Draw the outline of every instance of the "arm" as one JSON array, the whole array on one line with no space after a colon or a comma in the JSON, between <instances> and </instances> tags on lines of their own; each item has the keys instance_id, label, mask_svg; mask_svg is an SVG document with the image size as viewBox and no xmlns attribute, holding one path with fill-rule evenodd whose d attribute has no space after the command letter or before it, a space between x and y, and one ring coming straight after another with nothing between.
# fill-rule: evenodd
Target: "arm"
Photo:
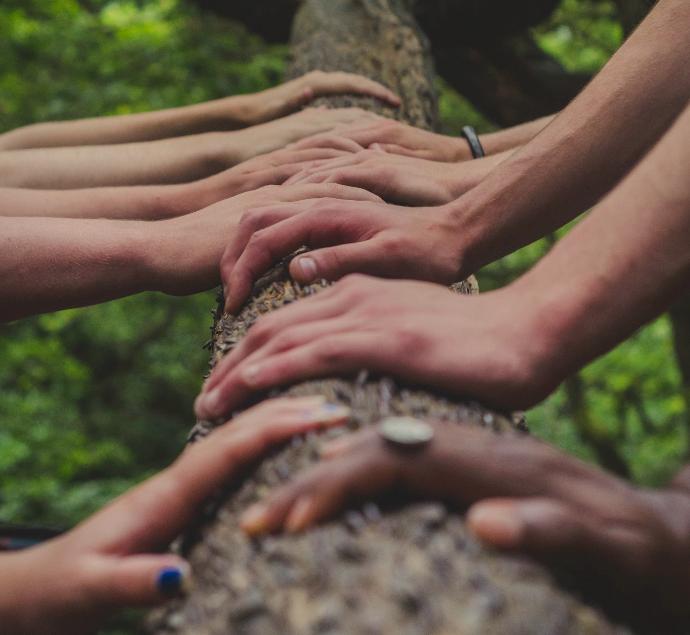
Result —
<instances>
[{"instance_id":1,"label":"arm","mask_svg":"<svg viewBox=\"0 0 690 635\"><path fill-rule=\"evenodd\" d=\"M686 73L684 52L690 39L690 4L682 0L662 0L596 79L541 134L490 171L488 176L456 201L440 207L419 210L367 204L333 207L330 203L287 206L256 211L252 233L238 232L223 264L223 277L232 292L227 309L234 310L245 297L248 277L267 268L266 253L284 256L288 245L310 245L319 249L292 262L291 273L300 283L322 278L333 280L353 272L447 282L467 277L488 263L551 232L601 199L638 161L663 134L686 105L690 89L690 74ZM420 179L411 179L402 185L412 188ZM368 139L357 137L365 146ZM259 247L265 257L257 257ZM299 266L306 261L309 268Z\"/></svg>"},{"instance_id":2,"label":"arm","mask_svg":"<svg viewBox=\"0 0 690 635\"><path fill-rule=\"evenodd\" d=\"M158 605L184 593L191 578L190 565L172 553L161 553L195 516L210 496L267 451L296 435L346 422L350 412L345 408L328 405L321 396L267 401L243 413L211 435L211 440L204 440L192 446L170 467L121 497L65 535L27 551L0 555L0 619L3 635L52 635L59 633L82 635L95 632L103 620L117 609Z\"/></svg>"},{"instance_id":3,"label":"arm","mask_svg":"<svg viewBox=\"0 0 690 635\"><path fill-rule=\"evenodd\" d=\"M248 206L279 200L287 201L313 196L348 197L361 200L376 200L375 196L365 191L326 185L284 187L270 186L217 203L201 211L168 220L151 222L93 219L0 217L0 321L12 320L37 313L92 304L144 291L162 291L175 295L190 294L211 288L219 282L218 265L228 238L236 229L239 219Z\"/></svg>"},{"instance_id":4,"label":"arm","mask_svg":"<svg viewBox=\"0 0 690 635\"><path fill-rule=\"evenodd\" d=\"M19 188L0 188L0 215L19 217L90 218L132 220L156 220L176 217L199 210L225 199L269 185L279 185L314 161L331 159L344 156L345 152L331 149L291 150L286 149L260 156L211 177L186 184L109 187L63 190L43 190Z\"/></svg>"},{"instance_id":5,"label":"arm","mask_svg":"<svg viewBox=\"0 0 690 635\"><path fill-rule=\"evenodd\" d=\"M316 97L329 94L350 93L374 96L394 106L399 106L399 99L390 91L376 82L353 74L314 72L281 85L256 94L234 96L194 105L146 113L85 119L73 121L42 123L28 126L0 135L0 150L133 143L214 131L232 130L259 124L287 115L301 108Z\"/></svg>"},{"instance_id":6,"label":"arm","mask_svg":"<svg viewBox=\"0 0 690 635\"><path fill-rule=\"evenodd\" d=\"M472 272L504 255L553 231L593 205L625 175L664 133L687 104L690 93L690 79L685 52L690 44L690 4L683 0L661 0L635 32L591 83L545 130L492 173L487 179L452 205L459 233L465 238L466 270Z\"/></svg>"},{"instance_id":7,"label":"arm","mask_svg":"<svg viewBox=\"0 0 690 635\"><path fill-rule=\"evenodd\" d=\"M301 474L246 512L241 524L251 536L284 529L295 533L339 513L344 507L394 492L418 498L442 500L461 513L469 506L467 525L476 536L490 547L529 554L545 563L567 569L591 594L629 621L646 619L655 633L672 624L686 624L690 614L690 466L663 490L642 490L533 439L512 434L495 435L468 425L447 422L430 424L434 437L427 447L400 453L371 429L330 442L322 450L323 462Z\"/></svg>"},{"instance_id":8,"label":"arm","mask_svg":"<svg viewBox=\"0 0 690 635\"><path fill-rule=\"evenodd\" d=\"M241 343L216 367L197 402L197 415L210 418L229 411L255 391L306 379L368 368L464 396L469 395L508 410L530 408L551 393L566 376L619 343L652 318L664 312L690 280L690 250L686 249L690 228L690 181L685 170L690 160L690 110L689 106L646 159L533 269L509 287L468 299L454 296L440 286L404 281L389 282L354 275L316 296L261 318ZM335 258L324 257L325 248L299 257L290 264L296 273L310 260L311 276L319 277L319 266L335 268L348 259L350 263L365 262L374 251L388 250L389 258L377 261L381 269L374 273L400 276L399 269L386 269L399 253L416 264L416 276L439 280L451 276L453 264L435 256L447 238L448 228L421 214L399 220L400 235L385 229L378 235L365 234L358 242L341 247ZM317 245L319 238L318 230L311 230ZM335 203L332 209L353 204Z\"/></svg>"},{"instance_id":9,"label":"arm","mask_svg":"<svg viewBox=\"0 0 690 635\"><path fill-rule=\"evenodd\" d=\"M331 129L340 124L358 121L372 121L377 117L358 109L308 109L284 118L240 131L207 133L171 139L114 145L19 150L0 152L0 186L42 189L73 189L89 187L181 183L200 179L219 172L256 156L272 152L304 137Z\"/></svg>"}]
</instances>

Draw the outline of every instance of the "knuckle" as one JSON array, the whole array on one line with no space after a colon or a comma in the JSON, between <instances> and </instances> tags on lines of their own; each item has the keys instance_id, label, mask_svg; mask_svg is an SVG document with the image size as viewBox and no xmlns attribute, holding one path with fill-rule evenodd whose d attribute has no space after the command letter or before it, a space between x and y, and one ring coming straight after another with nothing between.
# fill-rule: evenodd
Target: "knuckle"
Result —
<instances>
[{"instance_id":1,"label":"knuckle","mask_svg":"<svg viewBox=\"0 0 690 635\"><path fill-rule=\"evenodd\" d=\"M338 339L327 339L320 342L316 351L317 360L322 364L328 366L333 366L341 363L346 355L347 349Z\"/></svg>"},{"instance_id":2,"label":"knuckle","mask_svg":"<svg viewBox=\"0 0 690 635\"><path fill-rule=\"evenodd\" d=\"M391 233L380 240L379 247L386 256L391 256L400 254L405 249L406 243L404 236L395 233Z\"/></svg>"}]
</instances>

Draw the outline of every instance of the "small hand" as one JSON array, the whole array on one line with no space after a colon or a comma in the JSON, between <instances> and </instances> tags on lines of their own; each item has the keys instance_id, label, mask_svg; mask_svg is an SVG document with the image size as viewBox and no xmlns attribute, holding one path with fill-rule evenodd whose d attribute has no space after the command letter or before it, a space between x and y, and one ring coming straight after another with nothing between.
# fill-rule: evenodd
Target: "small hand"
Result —
<instances>
[{"instance_id":1,"label":"small hand","mask_svg":"<svg viewBox=\"0 0 690 635\"><path fill-rule=\"evenodd\" d=\"M496 436L485 431L452 423L435 423L433 441L418 452L399 452L383 441L373 429L333 441L323 448L323 461L269 495L266 500L248 510L241 521L245 530L253 535L280 530L299 531L339 513L347 504L360 503L391 491L405 491L414 497L442 500L462 509L471 504L467 517L469 527L482 541L495 548L527 553L547 563L565 566L583 578L583 586L600 591L609 603L615 603L632 619L633 607L676 619L690 617L690 469L685 470L670 489L658 491L641 490L533 439L511 435Z\"/></svg>"},{"instance_id":2,"label":"small hand","mask_svg":"<svg viewBox=\"0 0 690 635\"><path fill-rule=\"evenodd\" d=\"M535 404L557 386L560 380L553 368L553 353L541 343L541 330L529 297L515 294L511 288L472 297L461 297L438 285L407 281L387 281L354 274L315 296L290 305L260 319L234 350L217 365L197 400L195 409L199 417L213 419L229 412L255 392L314 378L356 373L363 369L395 376L457 395L471 396L507 409L520 409Z\"/></svg>"},{"instance_id":3,"label":"small hand","mask_svg":"<svg viewBox=\"0 0 690 635\"><path fill-rule=\"evenodd\" d=\"M288 184L333 182L362 188L374 192L388 202L411 206L440 205L450 202L458 195L453 188L453 170L456 166L448 163L414 158L373 150L366 150L329 160L325 159L317 160L314 165L305 167L287 181Z\"/></svg>"},{"instance_id":4,"label":"small hand","mask_svg":"<svg viewBox=\"0 0 690 635\"><path fill-rule=\"evenodd\" d=\"M365 273L385 277L418 279L444 283L460 280L466 272L464 261L464 233L460 231L454 214L448 207L422 208L396 207L378 202L324 199L272 205L250 209L243 215L234 238L224 253L221 263L221 274L226 292L226 310L231 313L237 311L250 292L253 282L273 264L303 245L316 249L293 260L290 265L290 273L299 283L308 283L319 279L336 280L350 273Z\"/></svg>"},{"instance_id":5,"label":"small hand","mask_svg":"<svg viewBox=\"0 0 690 635\"><path fill-rule=\"evenodd\" d=\"M348 416L348 409L328 405L321 396L268 401L247 411L186 451L167 469L121 497L67 534L33 549L0 557L0 621L4 635L36 635L60 633L78 634L93 632L104 617L122 607L155 605L183 592L190 573L188 564L173 554L160 554L194 517L210 495L273 446L310 430L344 423Z\"/></svg>"},{"instance_id":6,"label":"small hand","mask_svg":"<svg viewBox=\"0 0 690 635\"><path fill-rule=\"evenodd\" d=\"M466 140L429 132L394 120L379 118L373 122L358 122L338 126L324 134L319 134L296 143L297 148L302 149L318 147L342 147L343 140L356 143L364 148L379 149L388 153L441 162L454 162L472 159Z\"/></svg>"},{"instance_id":7,"label":"small hand","mask_svg":"<svg viewBox=\"0 0 690 635\"><path fill-rule=\"evenodd\" d=\"M259 93L252 97L252 114L249 124L253 125L281 117L298 110L319 97L331 95L350 94L374 97L396 108L400 106L400 99L395 93L379 83L363 76L342 72L333 72L313 71L303 76Z\"/></svg>"}]
</instances>

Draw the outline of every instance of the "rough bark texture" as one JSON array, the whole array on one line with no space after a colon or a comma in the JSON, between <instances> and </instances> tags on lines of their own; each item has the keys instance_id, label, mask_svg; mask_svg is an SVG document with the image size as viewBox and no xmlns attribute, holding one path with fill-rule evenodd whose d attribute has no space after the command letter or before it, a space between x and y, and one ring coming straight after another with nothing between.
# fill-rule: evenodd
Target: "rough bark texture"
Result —
<instances>
[{"instance_id":1,"label":"rough bark texture","mask_svg":"<svg viewBox=\"0 0 690 635\"><path fill-rule=\"evenodd\" d=\"M557 585L547 571L526 559L487 552L467 534L461 515L436 504L403 505L392 501L381 508L371 503L350 511L326 525L300 536L275 536L251 542L237 528L238 513L275 486L314 461L321 436L314 434L295 440L249 472L242 482L220 494L179 547L192 563L196 584L189 596L150 617L151 631L158 634L216 635L235 634L317 634L321 633L426 635L460 633L468 635L626 633ZM405 101L403 116L417 125L432 126L436 112L429 49L399 0L308 0L295 21L293 75L315 68L361 71L383 81L401 93ZM481 425L499 432L521 427L513 418L486 410L479 405L457 403L426 391L397 385L388 378L369 377L364 371L356 380L334 379L305 383L285 391L293 395L319 394L353 409L352 431L390 414L408 414L452 421L459 425ZM213 364L240 340L258 316L322 289L326 284L301 287L289 281L283 264L256 285L253 296L237 317L218 315L213 330ZM207 435L214 422L198 422L191 437ZM466 294L474 291L470 282L456 284L453 291ZM350 103L342 98L328 103ZM348 433L331 431L326 436Z\"/></svg>"}]
</instances>

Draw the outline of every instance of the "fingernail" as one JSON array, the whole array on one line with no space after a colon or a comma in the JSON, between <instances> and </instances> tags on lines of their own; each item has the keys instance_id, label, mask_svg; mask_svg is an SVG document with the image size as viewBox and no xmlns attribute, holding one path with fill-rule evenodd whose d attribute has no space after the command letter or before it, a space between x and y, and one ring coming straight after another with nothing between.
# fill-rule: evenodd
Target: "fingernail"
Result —
<instances>
[{"instance_id":1,"label":"fingernail","mask_svg":"<svg viewBox=\"0 0 690 635\"><path fill-rule=\"evenodd\" d=\"M315 419L327 421L349 417L351 413L351 409L345 406L330 403L326 403L313 410L308 414Z\"/></svg>"},{"instance_id":2,"label":"fingernail","mask_svg":"<svg viewBox=\"0 0 690 635\"><path fill-rule=\"evenodd\" d=\"M513 506L502 505L480 504L469 510L467 521L470 528L481 540L499 547L514 547L520 543L524 529L524 524Z\"/></svg>"},{"instance_id":3,"label":"fingernail","mask_svg":"<svg viewBox=\"0 0 690 635\"><path fill-rule=\"evenodd\" d=\"M265 504L257 503L248 508L241 517L240 524L242 530L251 535L263 533L266 531L266 527L268 507Z\"/></svg>"},{"instance_id":4,"label":"fingernail","mask_svg":"<svg viewBox=\"0 0 690 635\"><path fill-rule=\"evenodd\" d=\"M176 597L188 589L191 579L191 569L187 566L179 566L177 567L167 567L161 570L158 574L156 584L158 591L163 595L167 597Z\"/></svg>"},{"instance_id":5,"label":"fingernail","mask_svg":"<svg viewBox=\"0 0 690 635\"><path fill-rule=\"evenodd\" d=\"M299 258L298 264L302 273L304 281L310 281L314 280L317 276L317 269L315 261L311 258L307 257Z\"/></svg>"},{"instance_id":6,"label":"fingernail","mask_svg":"<svg viewBox=\"0 0 690 635\"><path fill-rule=\"evenodd\" d=\"M243 378L248 385L252 386L256 385L257 381L259 375L262 367L258 364L250 366L244 370L242 374Z\"/></svg>"},{"instance_id":7,"label":"fingernail","mask_svg":"<svg viewBox=\"0 0 690 635\"><path fill-rule=\"evenodd\" d=\"M293 533L303 530L308 524L310 520L314 503L312 498L308 497L301 497L296 503L289 515L285 523L285 528L288 532Z\"/></svg>"},{"instance_id":8,"label":"fingernail","mask_svg":"<svg viewBox=\"0 0 690 635\"><path fill-rule=\"evenodd\" d=\"M215 388L206 393L202 393L197 399L195 403L195 411L198 415L210 417L215 415L219 407L220 401L220 392L218 388Z\"/></svg>"}]
</instances>

